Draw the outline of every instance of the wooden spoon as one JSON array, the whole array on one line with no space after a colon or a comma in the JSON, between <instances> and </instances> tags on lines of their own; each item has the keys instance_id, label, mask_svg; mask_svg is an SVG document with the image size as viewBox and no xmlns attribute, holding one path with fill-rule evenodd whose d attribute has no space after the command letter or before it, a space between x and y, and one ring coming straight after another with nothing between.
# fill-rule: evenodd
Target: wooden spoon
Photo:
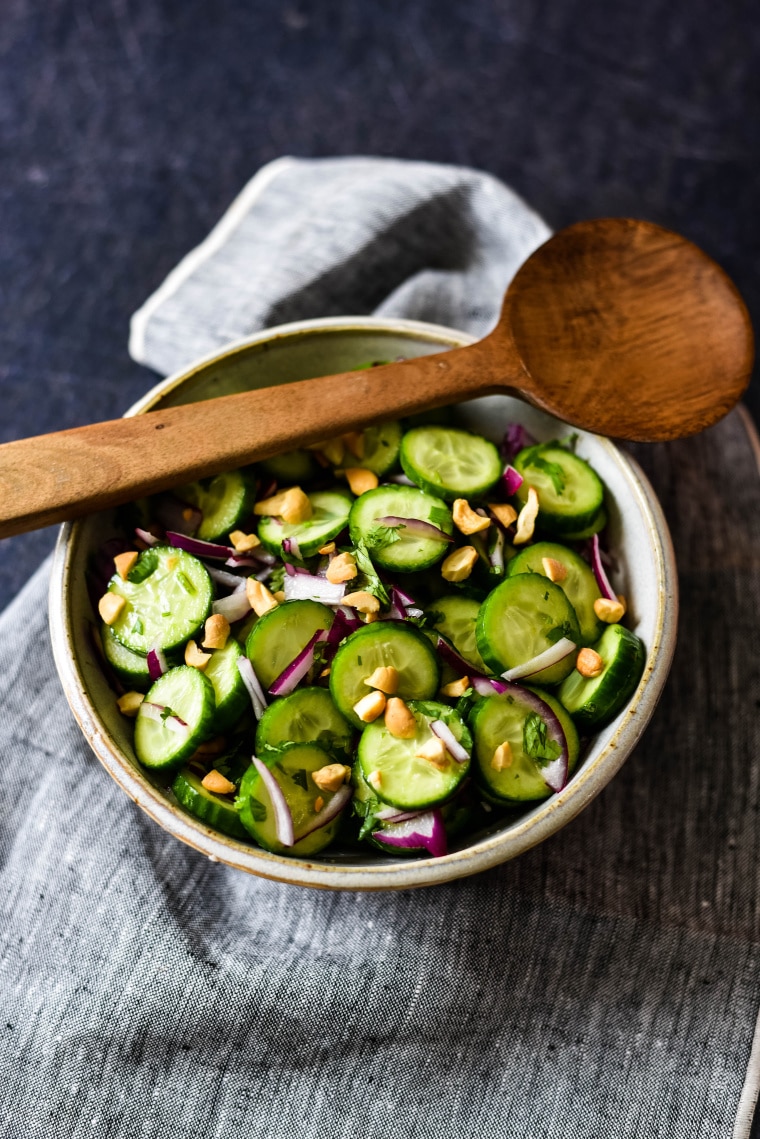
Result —
<instances>
[{"instance_id":1,"label":"wooden spoon","mask_svg":"<svg viewBox=\"0 0 760 1139\"><path fill-rule=\"evenodd\" d=\"M705 253L679 235L647 222L629 219L601 219L578 223L556 234L528 259L510 284L495 331L471 346L375 368L268 388L13 442L0 447L0 537L62 521L345 432L370 423L492 393L513 394L575 426L619 438L644 441L667 440L695 433L718 421L736 403L748 383L753 360L753 335L748 313L732 281Z\"/></svg>"}]
</instances>

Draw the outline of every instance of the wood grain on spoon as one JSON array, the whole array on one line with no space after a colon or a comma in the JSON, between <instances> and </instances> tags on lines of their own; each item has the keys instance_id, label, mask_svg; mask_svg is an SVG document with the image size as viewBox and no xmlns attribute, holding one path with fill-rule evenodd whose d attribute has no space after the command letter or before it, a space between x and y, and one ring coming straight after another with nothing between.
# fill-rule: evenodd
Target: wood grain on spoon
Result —
<instances>
[{"instance_id":1,"label":"wood grain on spoon","mask_svg":"<svg viewBox=\"0 0 760 1139\"><path fill-rule=\"evenodd\" d=\"M375 368L252 391L10 443L0 447L0 537L62 521L357 428L373 421L402 417L425 409L492 393L514 394L575 426L619 438L652 441L692 434L717 421L738 401L750 378L754 340L746 308L729 278L708 256L685 239L650 223L628 219L602 219L578 224L558 233L526 261L509 288L496 330L472 346Z\"/></svg>"}]
</instances>

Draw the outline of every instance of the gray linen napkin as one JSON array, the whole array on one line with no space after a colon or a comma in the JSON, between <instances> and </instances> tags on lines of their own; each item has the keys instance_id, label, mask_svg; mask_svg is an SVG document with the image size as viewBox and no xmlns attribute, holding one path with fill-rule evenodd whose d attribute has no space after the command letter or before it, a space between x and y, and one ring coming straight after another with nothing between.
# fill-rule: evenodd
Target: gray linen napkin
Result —
<instances>
[{"instance_id":1,"label":"gray linen napkin","mask_svg":"<svg viewBox=\"0 0 760 1139\"><path fill-rule=\"evenodd\" d=\"M694 440L637 451L663 500L679 555L683 607L680 640L669 688L641 745L612 784L570 827L520 859L479 877L435 889L376 895L316 893L257 880L208 861L158 829L110 780L81 740L54 673L46 632L45 566L0 619L6 681L0 731L3 779L0 800L0 1139L107 1137L174 1139L334 1139L544 1137L748 1136L760 1061L751 1051L757 1007L760 772L757 767L760 493L756 458L741 414ZM519 261L546 235L546 227L510 192L488 176L461 169L367 159L277 163L257 177L204 245L133 320L132 353L164 372L266 323L326 314L377 311L431 319L482 332L493 322L503 288Z\"/></svg>"}]
</instances>

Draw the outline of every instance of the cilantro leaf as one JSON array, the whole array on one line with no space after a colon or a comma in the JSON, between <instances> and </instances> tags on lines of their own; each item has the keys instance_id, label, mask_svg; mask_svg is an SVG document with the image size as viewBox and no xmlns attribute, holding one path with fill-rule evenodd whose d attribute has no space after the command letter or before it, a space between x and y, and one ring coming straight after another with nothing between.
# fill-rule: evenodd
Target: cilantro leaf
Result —
<instances>
[{"instance_id":1,"label":"cilantro leaf","mask_svg":"<svg viewBox=\"0 0 760 1139\"><path fill-rule=\"evenodd\" d=\"M535 445L527 451L523 460L523 466L542 471L551 479L555 493L561 496L565 488L566 477L564 469L559 463L548 460L543 457L546 450L561 448L560 444L555 440L549 442Z\"/></svg>"},{"instance_id":2,"label":"cilantro leaf","mask_svg":"<svg viewBox=\"0 0 760 1139\"><path fill-rule=\"evenodd\" d=\"M390 604L389 596L375 569L366 544L362 539L355 544L354 555L358 569L367 578L362 588L375 596L382 605L386 606Z\"/></svg>"},{"instance_id":3,"label":"cilantro leaf","mask_svg":"<svg viewBox=\"0 0 760 1139\"><path fill-rule=\"evenodd\" d=\"M277 592L283 589L286 572L284 565L276 565L266 583L271 592Z\"/></svg>"},{"instance_id":4,"label":"cilantro leaf","mask_svg":"<svg viewBox=\"0 0 760 1139\"><path fill-rule=\"evenodd\" d=\"M561 753L561 746L555 741L548 739L546 723L538 713L530 712L526 718L523 727L523 749L526 754L535 760L539 766L543 766L557 758Z\"/></svg>"},{"instance_id":5,"label":"cilantro leaf","mask_svg":"<svg viewBox=\"0 0 760 1139\"><path fill-rule=\"evenodd\" d=\"M400 524L395 526L388 526L378 525L373 527L369 532L364 540L364 542L368 550L384 547L391 545L399 541L401 537L399 532L402 528Z\"/></svg>"},{"instance_id":6,"label":"cilantro leaf","mask_svg":"<svg viewBox=\"0 0 760 1139\"><path fill-rule=\"evenodd\" d=\"M449 534L451 527L451 515L448 509L443 506L433 506L430 511L427 521L441 530L445 533Z\"/></svg>"},{"instance_id":7,"label":"cilantro leaf","mask_svg":"<svg viewBox=\"0 0 760 1139\"><path fill-rule=\"evenodd\" d=\"M363 839L378 827L378 822L376 818L376 812L382 809L382 805L379 799L374 796L371 796L365 800L361 800L355 795L352 801L353 812L363 820L358 836L359 840Z\"/></svg>"}]
</instances>

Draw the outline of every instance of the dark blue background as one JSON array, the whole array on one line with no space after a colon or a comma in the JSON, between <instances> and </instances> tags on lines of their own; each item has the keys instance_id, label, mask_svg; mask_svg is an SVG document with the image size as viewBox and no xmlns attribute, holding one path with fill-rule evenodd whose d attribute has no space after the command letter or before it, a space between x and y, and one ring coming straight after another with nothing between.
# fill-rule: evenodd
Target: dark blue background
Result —
<instances>
[{"instance_id":1,"label":"dark blue background","mask_svg":"<svg viewBox=\"0 0 760 1139\"><path fill-rule=\"evenodd\" d=\"M3 146L0 227L2 441L120 414L155 378L127 357L128 318L183 254L201 239L258 166L279 155L381 154L468 164L488 169L513 185L556 227L586 216L625 213L647 217L681 230L723 263L739 284L757 321L760 295L755 268L760 244L758 75L760 36L755 4L700 0L642 0L634 4L587 0L364 1L112 0L4 0L0 22L0 128ZM9 599L53 543L50 530L0 544L0 604ZM749 395L757 416L760 396Z\"/></svg>"}]
</instances>

